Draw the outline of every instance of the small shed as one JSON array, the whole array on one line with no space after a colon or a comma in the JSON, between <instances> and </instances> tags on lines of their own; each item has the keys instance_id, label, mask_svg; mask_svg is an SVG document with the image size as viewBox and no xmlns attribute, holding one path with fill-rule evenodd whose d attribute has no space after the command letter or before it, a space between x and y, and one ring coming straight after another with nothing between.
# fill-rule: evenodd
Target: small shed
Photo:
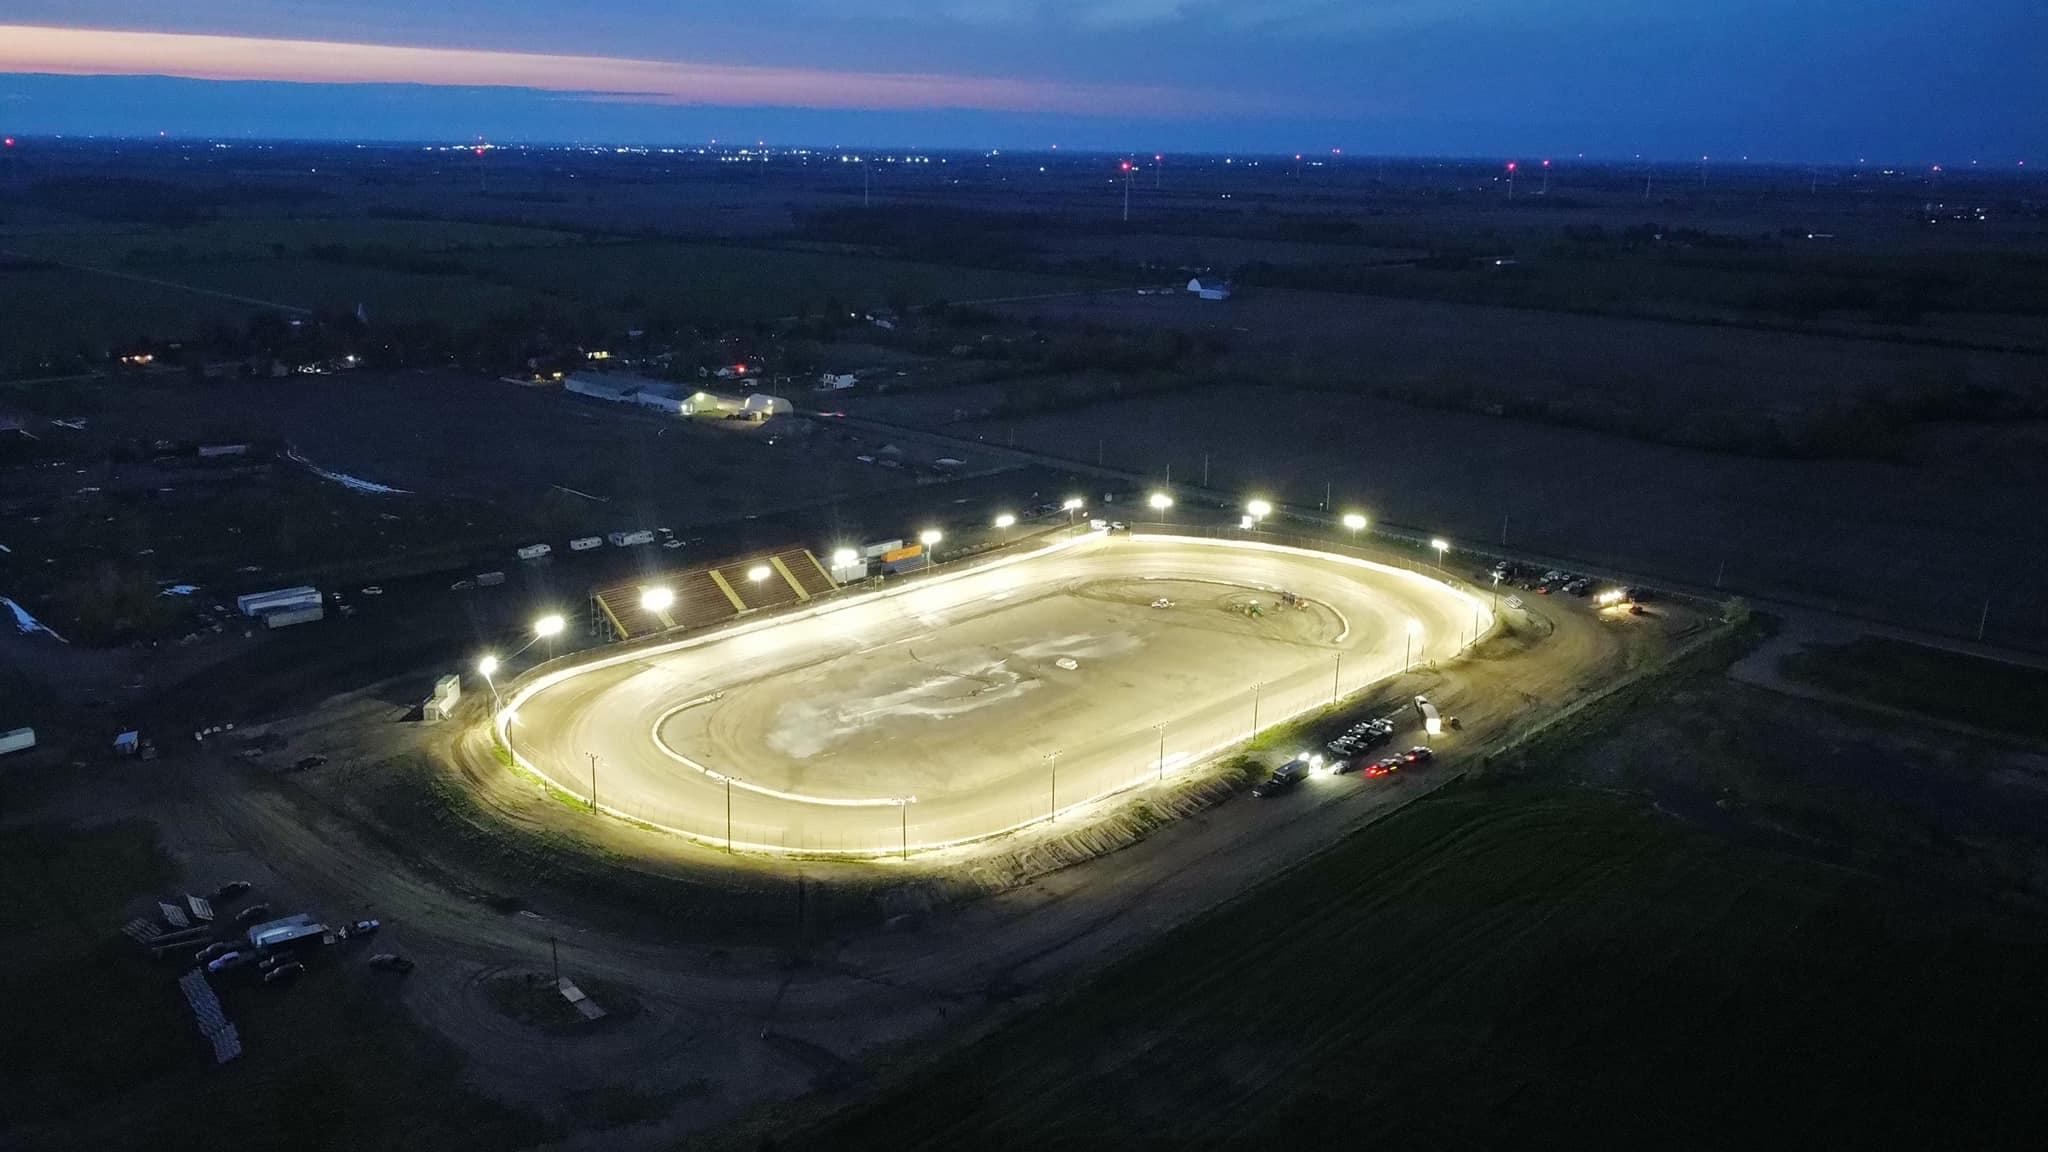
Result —
<instances>
[{"instance_id":1,"label":"small shed","mask_svg":"<svg viewBox=\"0 0 2048 1152\"><path fill-rule=\"evenodd\" d=\"M1204 300L1228 300L1232 294L1232 288L1228 281L1215 276L1204 276L1190 279L1187 285L1187 291Z\"/></svg>"},{"instance_id":2,"label":"small shed","mask_svg":"<svg viewBox=\"0 0 2048 1152\"><path fill-rule=\"evenodd\" d=\"M787 399L762 393L753 393L746 398L743 409L746 413L760 417L789 414L793 412L793 407Z\"/></svg>"}]
</instances>

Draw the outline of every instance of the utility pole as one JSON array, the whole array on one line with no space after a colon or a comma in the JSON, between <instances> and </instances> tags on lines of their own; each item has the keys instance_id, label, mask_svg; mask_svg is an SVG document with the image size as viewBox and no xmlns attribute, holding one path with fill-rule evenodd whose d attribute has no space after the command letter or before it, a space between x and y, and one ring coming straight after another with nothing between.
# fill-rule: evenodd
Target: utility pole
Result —
<instances>
[{"instance_id":1,"label":"utility pole","mask_svg":"<svg viewBox=\"0 0 2048 1152\"><path fill-rule=\"evenodd\" d=\"M551 951L553 975L555 985L559 990L561 983L559 964L558 939L551 935L549 939Z\"/></svg>"},{"instance_id":2,"label":"utility pole","mask_svg":"<svg viewBox=\"0 0 2048 1152\"><path fill-rule=\"evenodd\" d=\"M597 775L598 755L592 752L586 754L590 762L591 777L590 796L590 804L594 812L597 808Z\"/></svg>"},{"instance_id":3,"label":"utility pole","mask_svg":"<svg viewBox=\"0 0 2048 1152\"><path fill-rule=\"evenodd\" d=\"M1984 602L1980 616L1980 621L1976 633L1976 641L1983 642L1988 622L1988 614L1991 602L1988 597Z\"/></svg>"},{"instance_id":4,"label":"utility pole","mask_svg":"<svg viewBox=\"0 0 2048 1152\"><path fill-rule=\"evenodd\" d=\"M864 155L862 159L863 171L863 204L864 210L871 205L870 190L870 174L868 158Z\"/></svg>"},{"instance_id":5,"label":"utility pole","mask_svg":"<svg viewBox=\"0 0 2048 1152\"><path fill-rule=\"evenodd\" d=\"M1326 480L1324 501L1322 503L1322 510L1327 513L1331 507L1332 489L1332 481Z\"/></svg>"},{"instance_id":6,"label":"utility pole","mask_svg":"<svg viewBox=\"0 0 2048 1152\"><path fill-rule=\"evenodd\" d=\"M1501 546L1506 549L1508 542L1508 534L1509 514L1504 513L1503 517L1501 535Z\"/></svg>"},{"instance_id":7,"label":"utility pole","mask_svg":"<svg viewBox=\"0 0 2048 1152\"><path fill-rule=\"evenodd\" d=\"M1209 484L1210 468L1210 453L1204 452L1202 459L1202 484L1205 489Z\"/></svg>"}]
</instances>

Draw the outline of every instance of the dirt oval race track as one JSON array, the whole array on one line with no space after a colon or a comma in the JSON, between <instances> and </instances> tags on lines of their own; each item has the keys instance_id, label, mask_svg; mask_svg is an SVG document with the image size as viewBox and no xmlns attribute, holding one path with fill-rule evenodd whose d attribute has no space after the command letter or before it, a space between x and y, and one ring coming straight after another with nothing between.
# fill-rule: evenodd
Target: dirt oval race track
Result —
<instances>
[{"instance_id":1,"label":"dirt oval race track","mask_svg":"<svg viewBox=\"0 0 2048 1152\"><path fill-rule=\"evenodd\" d=\"M517 686L494 721L519 765L578 797L595 793L603 810L716 845L754 851L881 855L966 844L1047 819L1082 821L1091 801L1181 771L1262 728L1398 673L1405 664L1450 658L1493 626L1484 600L1420 572L1251 540L1089 533L1022 555L928 575L652 648L598 655Z\"/></svg>"}]
</instances>

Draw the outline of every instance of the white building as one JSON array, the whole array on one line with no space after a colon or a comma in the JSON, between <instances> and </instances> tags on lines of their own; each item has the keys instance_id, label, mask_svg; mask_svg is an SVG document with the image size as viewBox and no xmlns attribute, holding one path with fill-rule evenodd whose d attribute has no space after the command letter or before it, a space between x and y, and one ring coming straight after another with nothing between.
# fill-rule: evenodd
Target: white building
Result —
<instances>
[{"instance_id":1,"label":"white building","mask_svg":"<svg viewBox=\"0 0 2048 1152\"><path fill-rule=\"evenodd\" d=\"M755 393L748 396L744 402L743 411L759 418L793 413L793 407L787 399L762 393Z\"/></svg>"},{"instance_id":2,"label":"white building","mask_svg":"<svg viewBox=\"0 0 2048 1152\"><path fill-rule=\"evenodd\" d=\"M819 390L835 390L853 387L857 382L856 375L852 373L838 373L826 372L821 374L820 382L818 386Z\"/></svg>"},{"instance_id":3,"label":"white building","mask_svg":"<svg viewBox=\"0 0 2048 1152\"><path fill-rule=\"evenodd\" d=\"M1219 277L1210 276L1192 278L1187 285L1187 291L1205 300L1228 300L1232 294L1231 284Z\"/></svg>"}]
</instances>

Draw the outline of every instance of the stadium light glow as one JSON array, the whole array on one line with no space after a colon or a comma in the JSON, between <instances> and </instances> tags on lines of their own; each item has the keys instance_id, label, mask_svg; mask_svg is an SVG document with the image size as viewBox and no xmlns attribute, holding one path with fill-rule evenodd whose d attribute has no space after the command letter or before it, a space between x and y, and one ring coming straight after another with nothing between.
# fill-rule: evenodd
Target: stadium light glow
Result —
<instances>
[{"instance_id":1,"label":"stadium light glow","mask_svg":"<svg viewBox=\"0 0 2048 1152\"><path fill-rule=\"evenodd\" d=\"M1165 511L1173 506L1174 501L1171 496L1163 492L1155 492L1150 495L1148 502L1153 509L1160 511Z\"/></svg>"},{"instance_id":2,"label":"stadium light glow","mask_svg":"<svg viewBox=\"0 0 2048 1152\"><path fill-rule=\"evenodd\" d=\"M747 573L747 578L751 581L757 583L764 581L771 575L771 568L765 564L759 564L750 568Z\"/></svg>"},{"instance_id":3,"label":"stadium light glow","mask_svg":"<svg viewBox=\"0 0 2048 1152\"><path fill-rule=\"evenodd\" d=\"M666 587L648 587L641 592L640 603L642 609L651 612L662 612L671 607L675 600L674 592Z\"/></svg>"},{"instance_id":4,"label":"stadium light glow","mask_svg":"<svg viewBox=\"0 0 2048 1152\"><path fill-rule=\"evenodd\" d=\"M1366 516L1356 513L1347 513L1342 518L1342 526L1355 533L1367 528L1368 520Z\"/></svg>"},{"instance_id":5,"label":"stadium light glow","mask_svg":"<svg viewBox=\"0 0 2048 1152\"><path fill-rule=\"evenodd\" d=\"M480 673L487 678L492 676L499 668L499 659L494 655L485 655L479 661L477 666Z\"/></svg>"},{"instance_id":6,"label":"stadium light glow","mask_svg":"<svg viewBox=\"0 0 2048 1152\"><path fill-rule=\"evenodd\" d=\"M994 526L1000 529L1007 529L1013 526L1016 522L1015 514L1003 513L995 517L994 522Z\"/></svg>"},{"instance_id":7,"label":"stadium light glow","mask_svg":"<svg viewBox=\"0 0 2048 1152\"><path fill-rule=\"evenodd\" d=\"M1273 507L1270 502L1263 499L1253 499L1246 504L1246 511L1255 519L1263 519L1272 513Z\"/></svg>"},{"instance_id":8,"label":"stadium light glow","mask_svg":"<svg viewBox=\"0 0 2048 1152\"><path fill-rule=\"evenodd\" d=\"M1063 509L1071 512L1080 510L1085 507L1085 502L1080 496L1066 499L1062 506Z\"/></svg>"},{"instance_id":9,"label":"stadium light glow","mask_svg":"<svg viewBox=\"0 0 2048 1152\"><path fill-rule=\"evenodd\" d=\"M938 544L943 538L943 533L936 529L926 529L920 533L919 538L920 543L929 548Z\"/></svg>"},{"instance_id":10,"label":"stadium light glow","mask_svg":"<svg viewBox=\"0 0 2048 1152\"><path fill-rule=\"evenodd\" d=\"M551 637L561 633L565 627L565 620L560 614L551 614L542 617L535 621L533 628L535 635L542 638Z\"/></svg>"},{"instance_id":11,"label":"stadium light glow","mask_svg":"<svg viewBox=\"0 0 2048 1152\"><path fill-rule=\"evenodd\" d=\"M832 555L832 562L835 568L842 568L851 567L859 561L860 557L858 552L850 548L842 548L835 551Z\"/></svg>"},{"instance_id":12,"label":"stadium light glow","mask_svg":"<svg viewBox=\"0 0 2048 1152\"><path fill-rule=\"evenodd\" d=\"M1407 634L1411 636L1418 636L1422 633L1423 627L1419 620L1411 619L1407 621L1406 628Z\"/></svg>"}]
</instances>

